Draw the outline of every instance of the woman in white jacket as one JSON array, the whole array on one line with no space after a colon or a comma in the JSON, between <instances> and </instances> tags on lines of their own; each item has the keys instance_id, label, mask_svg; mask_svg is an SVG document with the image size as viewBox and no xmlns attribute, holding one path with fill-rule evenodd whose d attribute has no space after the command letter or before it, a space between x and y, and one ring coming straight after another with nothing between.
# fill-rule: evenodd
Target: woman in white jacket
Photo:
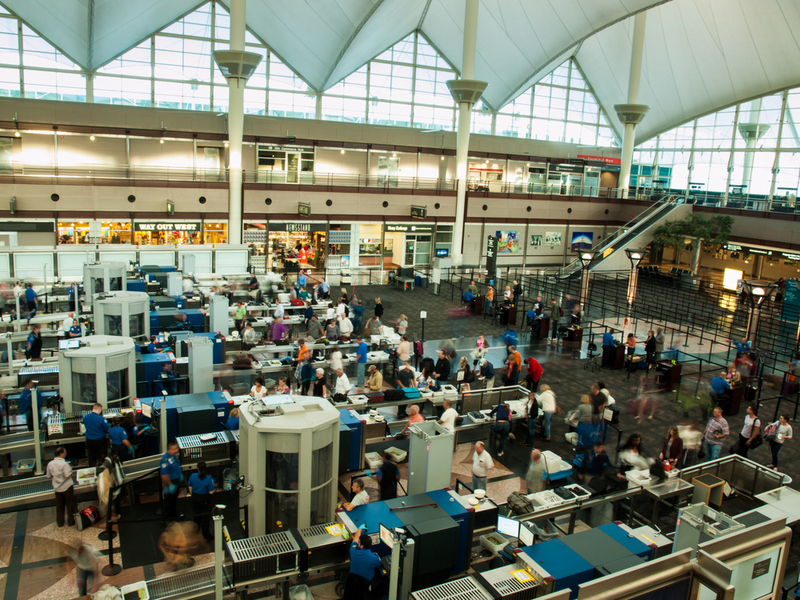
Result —
<instances>
[{"instance_id":1,"label":"woman in white jacket","mask_svg":"<svg viewBox=\"0 0 800 600\"><path fill-rule=\"evenodd\" d=\"M544 427L545 441L551 441L551 423L556 410L556 397L549 385L545 384L539 387L540 394L537 399L537 401L544 414Z\"/></svg>"}]
</instances>

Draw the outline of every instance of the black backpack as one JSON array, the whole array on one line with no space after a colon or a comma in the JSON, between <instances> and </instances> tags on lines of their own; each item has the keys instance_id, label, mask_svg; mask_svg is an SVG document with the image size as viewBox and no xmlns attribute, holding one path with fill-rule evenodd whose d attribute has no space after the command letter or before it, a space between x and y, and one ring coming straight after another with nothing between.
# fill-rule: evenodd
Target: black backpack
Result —
<instances>
[{"instance_id":1,"label":"black backpack","mask_svg":"<svg viewBox=\"0 0 800 600\"><path fill-rule=\"evenodd\" d=\"M405 399L405 395L402 390L398 389L387 389L384 393L384 399L386 402L399 401Z\"/></svg>"}]
</instances>

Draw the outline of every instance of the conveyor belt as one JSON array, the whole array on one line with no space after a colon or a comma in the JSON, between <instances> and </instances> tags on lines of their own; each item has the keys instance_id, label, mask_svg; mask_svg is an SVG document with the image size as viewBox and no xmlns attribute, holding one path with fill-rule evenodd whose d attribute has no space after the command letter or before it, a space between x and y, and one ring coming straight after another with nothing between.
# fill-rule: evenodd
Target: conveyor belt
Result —
<instances>
[{"instance_id":1,"label":"conveyor belt","mask_svg":"<svg viewBox=\"0 0 800 600\"><path fill-rule=\"evenodd\" d=\"M34 432L23 432L1 436L0 437L0 453L5 453L29 447L33 447L34 443Z\"/></svg>"},{"instance_id":2,"label":"conveyor belt","mask_svg":"<svg viewBox=\"0 0 800 600\"><path fill-rule=\"evenodd\" d=\"M52 500L53 496L52 482L46 476L36 476L30 478L0 483L0 510L18 507L30 503ZM160 456L153 456L128 461L122 466L126 479L132 479L159 468ZM94 489L95 485L79 485L75 483L75 493L81 493L88 492Z\"/></svg>"},{"instance_id":3,"label":"conveyor belt","mask_svg":"<svg viewBox=\"0 0 800 600\"><path fill-rule=\"evenodd\" d=\"M160 600L186 598L195 598L213 591L215 576L214 566L209 566L192 570L188 570L154 579L146 583L150 600ZM223 586L225 587L225 578L223 570Z\"/></svg>"}]
</instances>

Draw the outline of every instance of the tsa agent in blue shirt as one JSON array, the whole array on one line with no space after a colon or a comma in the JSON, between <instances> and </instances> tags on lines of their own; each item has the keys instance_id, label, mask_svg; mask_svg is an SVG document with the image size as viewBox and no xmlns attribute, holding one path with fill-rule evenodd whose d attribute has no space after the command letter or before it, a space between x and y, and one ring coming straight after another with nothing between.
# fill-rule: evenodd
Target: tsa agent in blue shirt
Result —
<instances>
[{"instance_id":1,"label":"tsa agent in blue shirt","mask_svg":"<svg viewBox=\"0 0 800 600\"><path fill-rule=\"evenodd\" d=\"M97 403L92 407L92 411L84 417L84 422L87 452L90 467L94 467L102 463L107 454L108 446L106 435L110 430L110 426L106 420L102 415L102 405Z\"/></svg>"},{"instance_id":2,"label":"tsa agent in blue shirt","mask_svg":"<svg viewBox=\"0 0 800 600\"><path fill-rule=\"evenodd\" d=\"M20 415L25 415L28 430L33 431L34 422L32 410L32 393L33 381L29 380L25 385L20 395L18 402L18 411Z\"/></svg>"},{"instance_id":3,"label":"tsa agent in blue shirt","mask_svg":"<svg viewBox=\"0 0 800 600\"><path fill-rule=\"evenodd\" d=\"M71 338L77 338L82 336L82 331L81 327L76 320L68 331L68 336Z\"/></svg>"},{"instance_id":4,"label":"tsa agent in blue shirt","mask_svg":"<svg viewBox=\"0 0 800 600\"><path fill-rule=\"evenodd\" d=\"M191 502L194 520L203 532L204 537L209 541L212 537L210 529L211 518L212 500L211 496L215 490L214 480L206 473L206 463L200 460L197 465L197 472L192 474L188 479L187 486L191 495Z\"/></svg>"},{"instance_id":5,"label":"tsa agent in blue shirt","mask_svg":"<svg viewBox=\"0 0 800 600\"><path fill-rule=\"evenodd\" d=\"M330 295L330 287L327 281L323 279L319 286L319 295L320 299L327 299Z\"/></svg>"},{"instance_id":6,"label":"tsa agent in blue shirt","mask_svg":"<svg viewBox=\"0 0 800 600\"><path fill-rule=\"evenodd\" d=\"M28 317L29 319L35 316L38 301L36 292L32 289L32 284L28 283L25 292L25 298L27 303L27 307L29 312L30 313Z\"/></svg>"},{"instance_id":7,"label":"tsa agent in blue shirt","mask_svg":"<svg viewBox=\"0 0 800 600\"><path fill-rule=\"evenodd\" d=\"M178 487L182 479L182 473L178 455L179 451L177 441L173 441L168 444L167 452L162 457L159 470L162 486L163 499L162 518L165 520L178 516L176 508L178 495Z\"/></svg>"},{"instance_id":8,"label":"tsa agent in blue shirt","mask_svg":"<svg viewBox=\"0 0 800 600\"><path fill-rule=\"evenodd\" d=\"M73 283L68 289L67 294L68 292L68 298L69 308L73 313L76 309L76 285Z\"/></svg>"},{"instance_id":9,"label":"tsa agent in blue shirt","mask_svg":"<svg viewBox=\"0 0 800 600\"><path fill-rule=\"evenodd\" d=\"M602 340L602 366L606 368L614 368L616 357L616 343L613 335L610 331L606 331L603 335Z\"/></svg>"},{"instance_id":10,"label":"tsa agent in blue shirt","mask_svg":"<svg viewBox=\"0 0 800 600\"><path fill-rule=\"evenodd\" d=\"M236 431L240 429L239 408L233 408L230 412L229 417L226 423L227 428L232 431Z\"/></svg>"},{"instance_id":11,"label":"tsa agent in blue shirt","mask_svg":"<svg viewBox=\"0 0 800 600\"><path fill-rule=\"evenodd\" d=\"M353 540L350 546L350 572L345 583L345 598L360 598L367 597L370 584L375 577L377 570L381 569L381 562L379 557L371 551L371 538L367 535L362 535L362 529L357 529L353 536Z\"/></svg>"},{"instance_id":12,"label":"tsa agent in blue shirt","mask_svg":"<svg viewBox=\"0 0 800 600\"><path fill-rule=\"evenodd\" d=\"M147 346L147 352L151 354L155 354L159 352L158 348L156 344L157 338L157 336L153 335L151 335L149 344Z\"/></svg>"},{"instance_id":13,"label":"tsa agent in blue shirt","mask_svg":"<svg viewBox=\"0 0 800 600\"><path fill-rule=\"evenodd\" d=\"M114 417L109 433L109 437L111 441L111 447L112 453L116 454L121 462L133 455L134 449L128 438L126 430L122 427L122 423L120 417Z\"/></svg>"},{"instance_id":14,"label":"tsa agent in blue shirt","mask_svg":"<svg viewBox=\"0 0 800 600\"><path fill-rule=\"evenodd\" d=\"M357 350L357 362L356 366L357 376L357 387L364 387L365 381L365 374L368 348L366 343L365 343L360 335L355 339L358 343Z\"/></svg>"}]
</instances>

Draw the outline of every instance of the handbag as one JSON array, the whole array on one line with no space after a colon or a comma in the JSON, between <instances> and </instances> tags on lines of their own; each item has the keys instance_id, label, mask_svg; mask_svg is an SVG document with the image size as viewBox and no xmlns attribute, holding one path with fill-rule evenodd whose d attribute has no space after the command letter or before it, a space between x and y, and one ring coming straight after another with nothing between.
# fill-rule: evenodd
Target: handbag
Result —
<instances>
[{"instance_id":1,"label":"handbag","mask_svg":"<svg viewBox=\"0 0 800 600\"><path fill-rule=\"evenodd\" d=\"M777 439L778 422L770 424L765 428L764 433L764 439L767 441L773 441Z\"/></svg>"}]
</instances>

